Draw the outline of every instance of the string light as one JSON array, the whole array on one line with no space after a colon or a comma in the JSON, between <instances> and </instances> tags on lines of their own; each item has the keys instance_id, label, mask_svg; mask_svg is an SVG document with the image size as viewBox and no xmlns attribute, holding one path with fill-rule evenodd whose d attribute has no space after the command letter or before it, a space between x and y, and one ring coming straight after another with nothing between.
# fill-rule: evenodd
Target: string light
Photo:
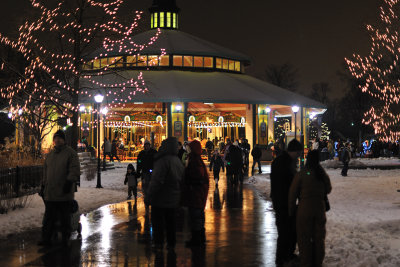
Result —
<instances>
[{"instance_id":1,"label":"string light","mask_svg":"<svg viewBox=\"0 0 400 267\"><path fill-rule=\"evenodd\" d=\"M398 111L398 106L400 99L400 80L397 78L399 70L400 46L399 31L398 26L400 22L397 13L393 10L399 7L399 0L384 0L383 4L380 8L380 27L376 27L371 25L366 26L371 38L371 48L369 54L364 57L354 54L352 59L345 59L352 76L356 78L360 83L359 87L363 92L368 94L380 102L376 107L372 106L364 115L362 122L373 127L378 138L383 141L394 141L400 138L399 124L400 120L400 114Z\"/></svg>"},{"instance_id":2,"label":"string light","mask_svg":"<svg viewBox=\"0 0 400 267\"><path fill-rule=\"evenodd\" d=\"M83 109L77 102L78 97L93 98L94 93L91 87L82 87L89 85L105 88L109 88L106 94L109 110L113 103L125 103L131 100L138 93L144 93L148 91L141 71L136 78L130 77L124 81L112 84L97 81L93 78L116 72L115 68L112 71L109 67L117 63L113 59L94 73L83 72L82 68L85 63L84 59L92 52L95 39L106 35L102 42L102 52L95 59L108 56L110 52L117 52L123 55L139 54L144 49L156 42L161 32L159 28L146 42L138 44L133 41L134 30L138 28L143 12L135 11L133 22L127 26L117 22L117 14L124 0L117 0L106 3L90 0L83 0L81 6L71 10L69 1L60 1L55 8L48 8L38 0L30 0L32 7L38 10L40 15L37 19L31 22L26 21L18 28L18 36L14 41L0 33L0 43L14 49L21 54L27 63L19 78L8 85L0 88L0 96L8 101L11 119L15 119L20 115L33 112L35 106L54 106L60 116L70 117ZM13 71L12 64L2 61L1 70ZM84 14L97 14L98 20L91 18L85 19ZM165 49L160 49L160 55L165 54ZM97 113L101 111L95 109L91 112ZM128 95L124 100L121 94ZM79 86L73 81L79 81ZM53 120L46 117L45 120ZM53 43L48 40L55 40Z\"/></svg>"}]
</instances>

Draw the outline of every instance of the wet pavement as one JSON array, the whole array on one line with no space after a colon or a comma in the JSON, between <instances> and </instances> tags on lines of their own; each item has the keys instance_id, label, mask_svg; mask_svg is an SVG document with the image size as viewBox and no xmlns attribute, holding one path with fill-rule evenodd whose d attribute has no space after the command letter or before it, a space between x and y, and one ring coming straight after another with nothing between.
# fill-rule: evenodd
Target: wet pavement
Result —
<instances>
[{"instance_id":1,"label":"wet pavement","mask_svg":"<svg viewBox=\"0 0 400 267\"><path fill-rule=\"evenodd\" d=\"M138 199L137 204L133 201L128 201L117 204L108 205L85 215L81 215L82 231L82 240L77 239L76 233L72 236L71 245L66 250L58 246L45 250L35 245L40 236L40 231L34 231L11 237L7 241L0 244L0 266L88 266L185 266L275 266L276 232L274 215L272 211L271 203L259 198L255 192L247 185L239 186L228 186L225 175L221 172L221 178L217 189L212 178L211 182L206 210L206 230L207 244L205 248L189 249L184 247L184 241L190 237L186 211L182 209L178 215L177 245L174 253L169 253L165 250L161 253L155 254L151 249L151 242L152 228L150 222L150 216L146 214L142 198Z\"/></svg>"}]
</instances>

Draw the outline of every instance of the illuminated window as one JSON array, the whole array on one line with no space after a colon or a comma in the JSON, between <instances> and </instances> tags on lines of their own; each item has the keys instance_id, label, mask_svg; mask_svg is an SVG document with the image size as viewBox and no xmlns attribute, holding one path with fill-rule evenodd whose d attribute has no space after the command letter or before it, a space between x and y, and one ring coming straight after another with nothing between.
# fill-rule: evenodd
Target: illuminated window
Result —
<instances>
[{"instance_id":1,"label":"illuminated window","mask_svg":"<svg viewBox=\"0 0 400 267\"><path fill-rule=\"evenodd\" d=\"M87 62L83 64L82 69L85 70L89 70L93 69L93 61L89 61L91 62Z\"/></svg>"},{"instance_id":2,"label":"illuminated window","mask_svg":"<svg viewBox=\"0 0 400 267\"><path fill-rule=\"evenodd\" d=\"M151 28L154 28L154 14L151 14Z\"/></svg>"},{"instance_id":3,"label":"illuminated window","mask_svg":"<svg viewBox=\"0 0 400 267\"><path fill-rule=\"evenodd\" d=\"M163 55L165 56L160 56L159 63L160 66L169 66L169 56L167 55Z\"/></svg>"},{"instance_id":4,"label":"illuminated window","mask_svg":"<svg viewBox=\"0 0 400 267\"><path fill-rule=\"evenodd\" d=\"M193 57L191 56L184 56L184 66L187 67L192 67L193 65Z\"/></svg>"},{"instance_id":5,"label":"illuminated window","mask_svg":"<svg viewBox=\"0 0 400 267\"><path fill-rule=\"evenodd\" d=\"M240 72L241 70L241 65L240 61L235 61L235 71Z\"/></svg>"},{"instance_id":6,"label":"illuminated window","mask_svg":"<svg viewBox=\"0 0 400 267\"><path fill-rule=\"evenodd\" d=\"M194 67L203 67L203 57L196 57L195 55L194 60Z\"/></svg>"},{"instance_id":7,"label":"illuminated window","mask_svg":"<svg viewBox=\"0 0 400 267\"><path fill-rule=\"evenodd\" d=\"M97 59L93 60L93 69L99 69L100 67L100 59Z\"/></svg>"},{"instance_id":8,"label":"illuminated window","mask_svg":"<svg viewBox=\"0 0 400 267\"><path fill-rule=\"evenodd\" d=\"M154 28L157 28L158 26L158 13L155 13L154 16Z\"/></svg>"},{"instance_id":9,"label":"illuminated window","mask_svg":"<svg viewBox=\"0 0 400 267\"><path fill-rule=\"evenodd\" d=\"M160 12L160 27L164 27L164 12Z\"/></svg>"},{"instance_id":10,"label":"illuminated window","mask_svg":"<svg viewBox=\"0 0 400 267\"><path fill-rule=\"evenodd\" d=\"M148 66L158 66L158 56L154 55L155 56L148 56Z\"/></svg>"},{"instance_id":11,"label":"illuminated window","mask_svg":"<svg viewBox=\"0 0 400 267\"><path fill-rule=\"evenodd\" d=\"M228 68L228 60L227 59L223 59L223 69L227 70Z\"/></svg>"},{"instance_id":12,"label":"illuminated window","mask_svg":"<svg viewBox=\"0 0 400 267\"><path fill-rule=\"evenodd\" d=\"M138 57L138 61L137 66L147 66L147 57L146 55L144 56L140 56Z\"/></svg>"},{"instance_id":13,"label":"illuminated window","mask_svg":"<svg viewBox=\"0 0 400 267\"><path fill-rule=\"evenodd\" d=\"M108 65L108 58L101 58L100 60L101 68L107 67Z\"/></svg>"},{"instance_id":14,"label":"illuminated window","mask_svg":"<svg viewBox=\"0 0 400 267\"><path fill-rule=\"evenodd\" d=\"M180 56L173 56L173 65L176 66L180 66L184 65L182 63L182 58L184 57Z\"/></svg>"},{"instance_id":15,"label":"illuminated window","mask_svg":"<svg viewBox=\"0 0 400 267\"><path fill-rule=\"evenodd\" d=\"M231 60L229 60L229 70L234 71L235 69L235 61Z\"/></svg>"},{"instance_id":16,"label":"illuminated window","mask_svg":"<svg viewBox=\"0 0 400 267\"><path fill-rule=\"evenodd\" d=\"M136 66L137 64L137 57L135 56L127 56L127 61L126 59L127 66Z\"/></svg>"},{"instance_id":17,"label":"illuminated window","mask_svg":"<svg viewBox=\"0 0 400 267\"><path fill-rule=\"evenodd\" d=\"M113 58L109 58L109 61L110 67L123 67L123 58L121 57L111 57Z\"/></svg>"},{"instance_id":18,"label":"illuminated window","mask_svg":"<svg viewBox=\"0 0 400 267\"><path fill-rule=\"evenodd\" d=\"M171 26L171 12L167 12L167 27L170 28Z\"/></svg>"},{"instance_id":19,"label":"illuminated window","mask_svg":"<svg viewBox=\"0 0 400 267\"><path fill-rule=\"evenodd\" d=\"M204 67L207 68L213 68L213 58L211 57L204 57Z\"/></svg>"},{"instance_id":20,"label":"illuminated window","mask_svg":"<svg viewBox=\"0 0 400 267\"><path fill-rule=\"evenodd\" d=\"M222 67L222 59L220 58L216 58L216 68L221 69Z\"/></svg>"},{"instance_id":21,"label":"illuminated window","mask_svg":"<svg viewBox=\"0 0 400 267\"><path fill-rule=\"evenodd\" d=\"M173 13L173 28L177 28L177 14L175 13Z\"/></svg>"}]
</instances>

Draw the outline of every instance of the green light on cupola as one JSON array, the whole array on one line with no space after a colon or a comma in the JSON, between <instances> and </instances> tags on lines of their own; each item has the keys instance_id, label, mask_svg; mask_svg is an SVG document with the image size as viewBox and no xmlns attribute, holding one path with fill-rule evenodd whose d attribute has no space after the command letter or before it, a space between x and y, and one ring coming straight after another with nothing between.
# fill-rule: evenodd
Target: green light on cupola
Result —
<instances>
[{"instance_id":1,"label":"green light on cupola","mask_svg":"<svg viewBox=\"0 0 400 267\"><path fill-rule=\"evenodd\" d=\"M149 9L151 14L151 29L159 28L172 29L178 29L178 17L179 9L176 5L176 0L153 0L153 6Z\"/></svg>"}]
</instances>

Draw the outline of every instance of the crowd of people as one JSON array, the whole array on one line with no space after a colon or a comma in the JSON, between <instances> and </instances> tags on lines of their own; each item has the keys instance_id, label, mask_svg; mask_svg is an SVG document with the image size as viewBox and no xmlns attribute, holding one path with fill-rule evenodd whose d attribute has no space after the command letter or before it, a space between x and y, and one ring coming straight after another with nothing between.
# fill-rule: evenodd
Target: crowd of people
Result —
<instances>
[{"instance_id":1,"label":"crowd of people","mask_svg":"<svg viewBox=\"0 0 400 267\"><path fill-rule=\"evenodd\" d=\"M202 156L205 147L210 170L213 174L217 188L221 170L226 172L229 184L234 186L242 182L246 171L249 167L250 144L244 139L232 142L227 138L222 150L209 140L203 146L199 141L195 140L181 144L172 136L163 141L158 151L152 148L149 141L144 141L144 149L139 153L136 170L132 163L128 165L124 182L128 187L128 199L134 197L136 206L138 181L141 177L146 214L151 213L151 220L153 228L153 246L155 250L163 250L165 242L168 251L174 251L176 240L177 212L181 206L187 207L190 222L191 238L186 243L186 247L203 247L206 242L205 219L205 208L210 184L208 170ZM294 254L297 242L299 249L301 266L322 266L324 255L324 247L326 218L325 213L328 208L327 194L332 190L329 178L321 166L318 149L308 153L305 168L297 172L298 160L303 151L303 146L296 140L291 140L286 150L282 150L271 164L271 198L276 217L278 235L276 257L276 264L280 266L298 257ZM78 156L74 150L65 145L65 135L63 131L57 131L53 138L55 147L46 158L45 165L42 195L45 205L45 210L40 245L51 246L57 220L61 222L62 244L68 246L71 230L70 212L73 207L74 194L80 173ZM251 152L253 159L252 174L257 162L260 174L262 172L260 161L262 156L261 148L257 144Z\"/></svg>"}]
</instances>

